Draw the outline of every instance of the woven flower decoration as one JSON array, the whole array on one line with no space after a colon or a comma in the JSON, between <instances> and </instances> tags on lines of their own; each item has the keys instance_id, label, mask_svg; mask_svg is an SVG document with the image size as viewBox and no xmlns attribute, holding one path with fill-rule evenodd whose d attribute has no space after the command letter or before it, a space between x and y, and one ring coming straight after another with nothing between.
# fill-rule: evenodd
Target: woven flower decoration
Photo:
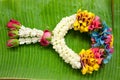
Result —
<instances>
[{"instance_id":1,"label":"woven flower decoration","mask_svg":"<svg viewBox=\"0 0 120 80\"><path fill-rule=\"evenodd\" d=\"M9 38L10 36L10 40L8 40L7 45L9 47L14 47L25 44L37 43L38 42L43 46L47 46L50 44L54 45L53 46L53 50L54 48L57 53L58 51L59 56L67 63L68 63L75 69L81 69L82 74L92 74L94 70L95 71L98 71L102 64L107 64L110 60L114 51L113 42L114 38L112 33L112 29L108 27L108 25L103 21L101 21L100 17L95 15L94 13L89 12L86 10L82 11L81 9L79 10L78 10L77 14L72 15L68 17L63 18L56 26L54 30L51 32L48 30L44 30L44 31L33 28L35 29L28 28L24 26L19 22L15 20L11 19L8 23L7 26L9 30L8 33ZM90 35L91 39L91 48L86 50L84 49L83 49L79 52L75 52L66 45L64 36L65 36L70 29L78 30L82 33L86 33Z\"/></svg>"}]
</instances>

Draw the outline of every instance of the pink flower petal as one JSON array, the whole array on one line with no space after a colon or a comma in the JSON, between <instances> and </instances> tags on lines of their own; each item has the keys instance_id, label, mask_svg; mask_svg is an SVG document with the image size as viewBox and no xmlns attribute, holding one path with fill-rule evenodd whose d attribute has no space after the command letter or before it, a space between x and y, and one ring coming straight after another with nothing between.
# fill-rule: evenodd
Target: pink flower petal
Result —
<instances>
[{"instance_id":1,"label":"pink flower petal","mask_svg":"<svg viewBox=\"0 0 120 80\"><path fill-rule=\"evenodd\" d=\"M7 26L10 30L14 30L20 27L21 26L20 22L19 22L15 20L12 19L8 22Z\"/></svg>"},{"instance_id":2,"label":"pink flower petal","mask_svg":"<svg viewBox=\"0 0 120 80\"><path fill-rule=\"evenodd\" d=\"M40 41L40 44L43 46L48 46L50 44L49 40L46 39L51 38L51 34L52 35L50 31L46 30L45 30L42 37Z\"/></svg>"},{"instance_id":3,"label":"pink flower petal","mask_svg":"<svg viewBox=\"0 0 120 80\"><path fill-rule=\"evenodd\" d=\"M7 45L9 47L14 46L11 44L11 40L8 40Z\"/></svg>"},{"instance_id":4,"label":"pink flower petal","mask_svg":"<svg viewBox=\"0 0 120 80\"><path fill-rule=\"evenodd\" d=\"M112 35L107 35L107 38L111 39L112 37Z\"/></svg>"},{"instance_id":5,"label":"pink flower petal","mask_svg":"<svg viewBox=\"0 0 120 80\"><path fill-rule=\"evenodd\" d=\"M105 43L108 44L111 42L111 39L105 39Z\"/></svg>"},{"instance_id":6,"label":"pink flower petal","mask_svg":"<svg viewBox=\"0 0 120 80\"><path fill-rule=\"evenodd\" d=\"M102 64L101 63L103 59L104 58L98 58L100 59L96 59L98 60L98 64Z\"/></svg>"},{"instance_id":7,"label":"pink flower petal","mask_svg":"<svg viewBox=\"0 0 120 80\"><path fill-rule=\"evenodd\" d=\"M43 34L44 38L48 38L51 37L51 32L47 30L44 31L44 36Z\"/></svg>"},{"instance_id":8,"label":"pink flower petal","mask_svg":"<svg viewBox=\"0 0 120 80\"><path fill-rule=\"evenodd\" d=\"M114 52L114 48L110 48L110 53L113 53Z\"/></svg>"},{"instance_id":9,"label":"pink flower petal","mask_svg":"<svg viewBox=\"0 0 120 80\"><path fill-rule=\"evenodd\" d=\"M12 22L8 22L7 27L10 28L15 29L15 27L14 27Z\"/></svg>"},{"instance_id":10,"label":"pink flower petal","mask_svg":"<svg viewBox=\"0 0 120 80\"><path fill-rule=\"evenodd\" d=\"M19 40L17 39L11 39L7 41L7 46L10 47L15 47L19 45Z\"/></svg>"},{"instance_id":11,"label":"pink flower petal","mask_svg":"<svg viewBox=\"0 0 120 80\"><path fill-rule=\"evenodd\" d=\"M49 41L46 40L42 38L40 42L42 46L48 46L49 45Z\"/></svg>"},{"instance_id":12,"label":"pink flower petal","mask_svg":"<svg viewBox=\"0 0 120 80\"><path fill-rule=\"evenodd\" d=\"M18 20L11 19L10 22L20 25L20 22L16 21Z\"/></svg>"},{"instance_id":13,"label":"pink flower petal","mask_svg":"<svg viewBox=\"0 0 120 80\"><path fill-rule=\"evenodd\" d=\"M97 15L95 18L96 22L97 21L100 19Z\"/></svg>"}]
</instances>

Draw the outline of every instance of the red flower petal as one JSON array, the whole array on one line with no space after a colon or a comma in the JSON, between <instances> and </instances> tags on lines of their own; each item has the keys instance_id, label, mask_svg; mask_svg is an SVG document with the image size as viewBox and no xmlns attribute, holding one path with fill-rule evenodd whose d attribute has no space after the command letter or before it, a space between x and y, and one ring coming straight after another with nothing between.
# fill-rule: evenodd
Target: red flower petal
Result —
<instances>
[{"instance_id":1,"label":"red flower petal","mask_svg":"<svg viewBox=\"0 0 120 80\"><path fill-rule=\"evenodd\" d=\"M20 27L21 26L20 22L17 21L13 19L12 19L8 22L7 26L10 30L14 30Z\"/></svg>"},{"instance_id":2,"label":"red flower petal","mask_svg":"<svg viewBox=\"0 0 120 80\"><path fill-rule=\"evenodd\" d=\"M50 43L48 39L47 41L47 38L51 38L51 34L52 35L50 31L49 30L45 30L42 37L40 41L40 44L43 46L48 46Z\"/></svg>"},{"instance_id":3,"label":"red flower petal","mask_svg":"<svg viewBox=\"0 0 120 80\"><path fill-rule=\"evenodd\" d=\"M18 20L11 19L10 22L20 25L20 22L16 21Z\"/></svg>"}]
</instances>

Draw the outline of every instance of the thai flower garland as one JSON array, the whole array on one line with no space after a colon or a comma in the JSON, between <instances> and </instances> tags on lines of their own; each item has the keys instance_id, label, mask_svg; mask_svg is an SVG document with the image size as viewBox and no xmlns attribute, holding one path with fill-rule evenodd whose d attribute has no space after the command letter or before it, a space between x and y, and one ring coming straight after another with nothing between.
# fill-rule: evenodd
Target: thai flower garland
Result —
<instances>
[{"instance_id":1,"label":"thai flower garland","mask_svg":"<svg viewBox=\"0 0 120 80\"><path fill-rule=\"evenodd\" d=\"M48 30L43 31L41 30L36 29L32 29L25 27L19 22L15 20L11 19L8 23L7 26L9 30L8 34L11 39L9 41L8 39L7 46L10 47L15 47L24 44L28 44L40 42L41 45L43 46L47 46L50 44L54 45L53 46L53 50L54 48L56 52L58 52L60 57L62 57L65 62L70 64L74 69L81 69L82 74L86 74L87 73L91 74L94 71L98 71L102 64L106 64L111 59L113 51L114 51L113 46L113 40L112 29L108 27L108 25L104 22L101 21L100 18L93 13L89 12L86 10L83 11L79 10L78 9L78 13L68 17L64 17L56 26L55 29L51 32ZM83 49L78 54L71 49L66 45L64 36L65 36L70 29L78 30L82 33L87 33L89 34L91 38L92 46L91 48L87 50Z\"/></svg>"}]
</instances>

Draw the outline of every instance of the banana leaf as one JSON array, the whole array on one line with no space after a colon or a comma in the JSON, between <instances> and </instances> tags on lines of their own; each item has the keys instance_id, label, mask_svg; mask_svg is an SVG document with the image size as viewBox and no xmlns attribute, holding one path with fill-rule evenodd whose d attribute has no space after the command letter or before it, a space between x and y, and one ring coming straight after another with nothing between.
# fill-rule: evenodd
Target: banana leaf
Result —
<instances>
[{"instance_id":1,"label":"banana leaf","mask_svg":"<svg viewBox=\"0 0 120 80\"><path fill-rule=\"evenodd\" d=\"M119 16L120 18L119 10L120 6L119 5L120 0L116 0L112 2L112 0L0 0L0 40L1 38L0 45L0 78L24 78L31 79L36 80L34 79L43 80L119 80L120 78L119 74L120 70L120 57L119 50L120 46L119 45L120 43L119 38L120 40L119 29L120 29L119 24ZM8 31L6 25L7 23L11 18L20 21L23 25L28 27L31 28L35 28L43 30L48 29L52 31L62 18L66 16L69 16L76 13L78 9L87 10L94 13L100 17L102 21L106 21L106 22L109 26L113 28L114 40L115 51L112 58L109 63L102 67L99 71L93 72L93 74L82 75L81 71L79 70L72 69L70 65L65 63L59 56L58 53L53 50L52 45L51 45L47 47L41 47L39 43L35 44L27 45L23 45L18 47L12 48L7 48L6 43L6 41L10 38L6 35ZM90 38L87 34L83 34L78 31L76 31L70 30L66 36L65 35L66 44L76 52L79 53L83 48L87 49L91 47L90 44Z\"/></svg>"}]
</instances>

